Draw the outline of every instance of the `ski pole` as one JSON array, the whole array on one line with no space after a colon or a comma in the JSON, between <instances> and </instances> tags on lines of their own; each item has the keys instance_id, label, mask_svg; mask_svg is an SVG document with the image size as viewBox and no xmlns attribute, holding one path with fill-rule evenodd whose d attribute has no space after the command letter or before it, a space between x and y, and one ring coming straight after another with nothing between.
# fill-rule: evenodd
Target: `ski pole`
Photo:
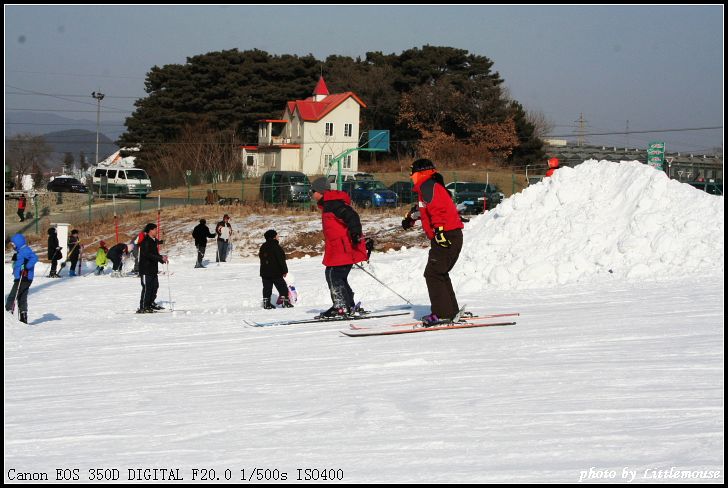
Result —
<instances>
[{"instance_id":1,"label":"ski pole","mask_svg":"<svg viewBox=\"0 0 728 488\"><path fill-rule=\"evenodd\" d=\"M389 290L402 299L411 306L413 306L413 305L410 301L403 297L395 291L380 280L370 272L368 271L359 264L355 262L355 266L356 266L370 276L376 281Z\"/></svg>"},{"instance_id":2,"label":"ski pole","mask_svg":"<svg viewBox=\"0 0 728 488\"><path fill-rule=\"evenodd\" d=\"M167 280L168 286L168 295L170 306L170 310L174 312L174 305L172 301L171 290L170 282L169 263L165 263L166 267Z\"/></svg>"},{"instance_id":3,"label":"ski pole","mask_svg":"<svg viewBox=\"0 0 728 488\"><path fill-rule=\"evenodd\" d=\"M399 225L398 226L386 229L383 229L378 231L371 234L366 235L365 237L372 237L390 232L394 231L398 229L401 229L402 227L403 226Z\"/></svg>"},{"instance_id":4,"label":"ski pole","mask_svg":"<svg viewBox=\"0 0 728 488\"><path fill-rule=\"evenodd\" d=\"M22 283L22 272L21 270L21 275L19 280L17 286L11 309L11 314L15 315L15 310L18 294L19 296L19 290Z\"/></svg>"}]
</instances>

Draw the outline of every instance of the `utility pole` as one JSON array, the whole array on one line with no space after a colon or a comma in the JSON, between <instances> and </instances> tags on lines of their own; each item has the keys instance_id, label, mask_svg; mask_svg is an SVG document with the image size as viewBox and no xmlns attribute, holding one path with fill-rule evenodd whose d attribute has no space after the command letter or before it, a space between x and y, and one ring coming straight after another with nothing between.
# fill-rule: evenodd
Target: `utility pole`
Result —
<instances>
[{"instance_id":1,"label":"utility pole","mask_svg":"<svg viewBox=\"0 0 728 488\"><path fill-rule=\"evenodd\" d=\"M625 145L626 143L626 148L629 148L629 120L627 120L626 123L626 128L625 132L626 136L626 140Z\"/></svg>"},{"instance_id":2,"label":"utility pole","mask_svg":"<svg viewBox=\"0 0 728 488\"><path fill-rule=\"evenodd\" d=\"M98 167L99 161L99 142L100 120L100 110L101 102L105 96L105 95L99 92L92 92L92 97L97 100L97 120L96 143L96 158L95 162Z\"/></svg>"},{"instance_id":3,"label":"utility pole","mask_svg":"<svg viewBox=\"0 0 728 488\"><path fill-rule=\"evenodd\" d=\"M586 126L586 121L583 116L583 113L580 113L580 118L576 121L579 125L576 131L577 133L577 146L582 147L585 142L585 135L584 137Z\"/></svg>"}]
</instances>

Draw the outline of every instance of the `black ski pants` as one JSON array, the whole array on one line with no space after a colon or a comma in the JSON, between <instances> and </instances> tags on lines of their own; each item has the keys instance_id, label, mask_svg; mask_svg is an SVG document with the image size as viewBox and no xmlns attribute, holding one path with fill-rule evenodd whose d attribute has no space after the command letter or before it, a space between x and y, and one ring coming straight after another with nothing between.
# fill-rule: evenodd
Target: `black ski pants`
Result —
<instances>
[{"instance_id":1,"label":"black ski pants","mask_svg":"<svg viewBox=\"0 0 728 488\"><path fill-rule=\"evenodd\" d=\"M443 233L452 244L447 248L439 246L433 238L424 274L430 299L432 312L441 318L453 318L459 310L459 305L450 279L449 273L457 262L463 243L462 229L451 230Z\"/></svg>"},{"instance_id":2,"label":"black ski pants","mask_svg":"<svg viewBox=\"0 0 728 488\"><path fill-rule=\"evenodd\" d=\"M282 277L276 278L268 278L262 277L263 289L263 298L270 300L272 293L273 287L274 285L280 297L288 298L288 287L285 281Z\"/></svg>"},{"instance_id":3,"label":"black ski pants","mask_svg":"<svg viewBox=\"0 0 728 488\"><path fill-rule=\"evenodd\" d=\"M32 283L32 280L29 281L26 279L19 283L19 280L15 279L14 282L6 301L5 309L8 311L13 311L13 302L17 301L19 312L27 312L27 298L29 289Z\"/></svg>"},{"instance_id":4,"label":"black ski pants","mask_svg":"<svg viewBox=\"0 0 728 488\"><path fill-rule=\"evenodd\" d=\"M122 269L122 258L121 256L113 258L114 257L110 258L113 264L113 271L121 271Z\"/></svg>"},{"instance_id":5,"label":"black ski pants","mask_svg":"<svg viewBox=\"0 0 728 488\"><path fill-rule=\"evenodd\" d=\"M201 244L197 244L196 246L197 250L197 261L196 266L202 266L202 261L204 257L206 250L206 244L202 245Z\"/></svg>"},{"instance_id":6,"label":"black ski pants","mask_svg":"<svg viewBox=\"0 0 728 488\"><path fill-rule=\"evenodd\" d=\"M148 308L155 302L159 286L158 275L140 275L142 288L140 302L140 309Z\"/></svg>"},{"instance_id":7,"label":"black ski pants","mask_svg":"<svg viewBox=\"0 0 728 488\"><path fill-rule=\"evenodd\" d=\"M352 264L340 266L327 267L325 271L326 278L329 288L333 304L336 307L342 308L347 307L352 308L355 306L354 299L354 293L348 282L348 276L353 266Z\"/></svg>"}]
</instances>

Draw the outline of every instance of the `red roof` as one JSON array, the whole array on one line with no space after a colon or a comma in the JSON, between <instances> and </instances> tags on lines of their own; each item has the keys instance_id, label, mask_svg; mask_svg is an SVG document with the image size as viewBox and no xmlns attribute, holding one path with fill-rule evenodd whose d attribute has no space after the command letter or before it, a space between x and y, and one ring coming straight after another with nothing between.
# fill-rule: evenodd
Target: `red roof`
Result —
<instances>
[{"instance_id":1,"label":"red roof","mask_svg":"<svg viewBox=\"0 0 728 488\"><path fill-rule=\"evenodd\" d=\"M321 76L315 87L313 94L314 95L324 95L328 96L330 94L326 84L324 80L323 76Z\"/></svg>"},{"instance_id":2,"label":"red roof","mask_svg":"<svg viewBox=\"0 0 728 488\"><path fill-rule=\"evenodd\" d=\"M288 101L287 106L288 110L293 114L297 109L303 121L319 121L325 116L348 99L353 98L361 107L366 108L366 105L352 92L346 92L341 94L336 94L330 95L318 102L314 101L312 96L304 100Z\"/></svg>"}]
</instances>

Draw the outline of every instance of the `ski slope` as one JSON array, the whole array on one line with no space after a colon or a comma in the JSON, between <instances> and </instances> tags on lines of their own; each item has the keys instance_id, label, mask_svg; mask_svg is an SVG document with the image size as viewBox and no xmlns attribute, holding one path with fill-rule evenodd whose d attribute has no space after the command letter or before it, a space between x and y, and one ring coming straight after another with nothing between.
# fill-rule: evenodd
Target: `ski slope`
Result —
<instances>
[{"instance_id":1,"label":"ski slope","mask_svg":"<svg viewBox=\"0 0 728 488\"><path fill-rule=\"evenodd\" d=\"M310 324L259 328L245 327L242 320L269 321L274 317L305 318L330 305L320 256L288 261L301 300L293 310L261 310L257 260L244 259L194 270L194 249L171 249L170 276L160 276L159 302L168 307L170 296L177 312L136 316L140 287L137 279L102 276L56 280L37 278L30 290L28 327L5 313L4 342L5 481L18 481L18 473L46 473L53 482L58 469L78 470L79 481L90 481L90 468L118 469L119 481L158 480L172 472L191 482L212 481L311 481L325 470L337 481L356 483L391 482L488 482L669 481L720 482L724 481L724 301L722 231L716 245L698 229L723 224L723 198L710 196L703 213L692 216L697 226L682 224L680 214L664 221L672 228L670 249L681 250L685 240L701 240L687 267L674 260L644 260L638 271L640 246L623 245L610 266L581 249L581 267L564 268L580 250L553 252L530 287L524 255L517 246L511 254L492 232L495 226L539 257L542 250L531 241L543 219L536 211L532 222L517 211L522 201L473 220L465 229L466 248L452 273L462 303L475 313L521 312L515 326L350 339L339 334L349 323ZM542 183L520 195L534 209L540 201L562 215L551 226L552 233L565 234L558 225L573 226L571 204L584 208L611 187L608 176L587 165L585 175ZM417 249L375 254L368 269L414 303L413 317L430 312L422 273L425 253ZM389 311L403 307L403 301L361 271L353 270L349 282L368 310ZM618 245L637 235L646 240L661 230L639 216L639 208L626 202L611 216ZM569 178L600 179L604 184L592 186L593 197L567 197ZM399 321L394 317L356 326L384 327ZM584 230L594 243L599 225ZM564 199L559 205L550 199L560 190ZM638 171L629 164L622 164L623 171ZM656 183L646 177L643 190ZM620 171L605 163L604 172Z\"/></svg>"}]
</instances>

